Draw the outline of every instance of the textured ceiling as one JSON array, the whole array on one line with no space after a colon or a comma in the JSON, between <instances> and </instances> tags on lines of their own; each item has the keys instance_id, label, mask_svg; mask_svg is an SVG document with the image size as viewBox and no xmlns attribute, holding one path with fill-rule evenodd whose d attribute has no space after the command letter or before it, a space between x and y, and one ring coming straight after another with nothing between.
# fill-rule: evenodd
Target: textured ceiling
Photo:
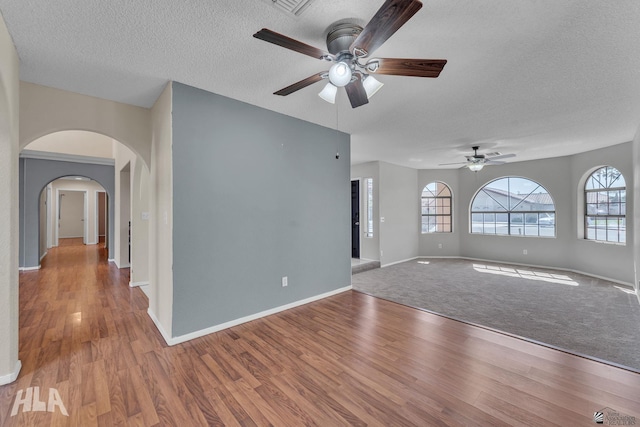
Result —
<instances>
[{"instance_id":1,"label":"textured ceiling","mask_svg":"<svg viewBox=\"0 0 640 427\"><path fill-rule=\"evenodd\" d=\"M423 8L376 52L374 56L448 59L448 63L438 79L389 76L378 77L385 85L368 105L352 110L343 91L334 106L319 99L322 82L283 98L271 93L328 67L326 63L253 38L251 34L264 27L324 49L326 28L345 17L367 22L381 5L383 0L315 0L300 17L289 16L264 0L0 0L0 8L21 58L21 80L150 108L168 80L174 80L352 134L352 163L380 160L416 168L434 168L440 163L462 161L473 144L490 151L517 154L516 161L571 154L632 140L640 122L640 6L639 0L602 0L488 0L474 3L467 0L425 0Z\"/></svg>"}]
</instances>

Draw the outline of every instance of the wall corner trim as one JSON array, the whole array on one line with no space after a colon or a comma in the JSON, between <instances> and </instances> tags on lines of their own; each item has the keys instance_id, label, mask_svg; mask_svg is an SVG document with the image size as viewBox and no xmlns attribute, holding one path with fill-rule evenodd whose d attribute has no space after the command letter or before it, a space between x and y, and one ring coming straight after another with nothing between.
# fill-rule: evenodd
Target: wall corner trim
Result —
<instances>
[{"instance_id":1,"label":"wall corner trim","mask_svg":"<svg viewBox=\"0 0 640 427\"><path fill-rule=\"evenodd\" d=\"M0 376L0 386L8 384L14 382L17 378L21 369L22 365L20 360L18 360L15 365L14 370L13 372L3 376Z\"/></svg>"},{"instance_id":2,"label":"wall corner trim","mask_svg":"<svg viewBox=\"0 0 640 427\"><path fill-rule=\"evenodd\" d=\"M149 282L147 281L131 282L130 280L129 285L131 287L137 287L149 285Z\"/></svg>"},{"instance_id":3,"label":"wall corner trim","mask_svg":"<svg viewBox=\"0 0 640 427\"><path fill-rule=\"evenodd\" d=\"M332 291L314 296L301 300L267 310L217 325L177 337L168 338L159 326L160 331L168 345L171 346L179 344L235 326L280 312L316 301L344 292L351 290L352 286L350 285L345 287L336 289Z\"/></svg>"},{"instance_id":4,"label":"wall corner trim","mask_svg":"<svg viewBox=\"0 0 640 427\"><path fill-rule=\"evenodd\" d=\"M152 308L148 308L147 312L150 317L158 330L161 334L166 344L168 345L173 345L171 344L170 344L171 338L166 332L158 319L155 314L151 309Z\"/></svg>"}]
</instances>

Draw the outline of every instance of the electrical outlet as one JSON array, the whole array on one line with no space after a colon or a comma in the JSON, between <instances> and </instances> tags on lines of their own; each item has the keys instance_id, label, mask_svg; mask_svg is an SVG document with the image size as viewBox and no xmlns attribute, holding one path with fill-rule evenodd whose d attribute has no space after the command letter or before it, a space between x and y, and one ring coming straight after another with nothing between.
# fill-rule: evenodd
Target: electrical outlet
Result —
<instances>
[{"instance_id":1,"label":"electrical outlet","mask_svg":"<svg viewBox=\"0 0 640 427\"><path fill-rule=\"evenodd\" d=\"M288 285L288 278L287 276L283 276L282 279L282 287L287 287Z\"/></svg>"},{"instance_id":2,"label":"electrical outlet","mask_svg":"<svg viewBox=\"0 0 640 427\"><path fill-rule=\"evenodd\" d=\"M523 255L527 255L528 253L527 249L523 249Z\"/></svg>"},{"instance_id":3,"label":"electrical outlet","mask_svg":"<svg viewBox=\"0 0 640 427\"><path fill-rule=\"evenodd\" d=\"M438 246L439 249L442 249L443 247L442 243L439 243Z\"/></svg>"}]
</instances>

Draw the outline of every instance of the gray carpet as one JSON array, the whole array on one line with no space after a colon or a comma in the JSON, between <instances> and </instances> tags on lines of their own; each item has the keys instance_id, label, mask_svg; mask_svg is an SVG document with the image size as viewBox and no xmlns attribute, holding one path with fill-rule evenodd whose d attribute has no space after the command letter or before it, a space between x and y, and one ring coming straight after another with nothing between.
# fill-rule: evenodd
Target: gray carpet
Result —
<instances>
[{"instance_id":1,"label":"gray carpet","mask_svg":"<svg viewBox=\"0 0 640 427\"><path fill-rule=\"evenodd\" d=\"M445 316L498 330L543 343L577 354L587 356L640 371L640 305L632 289L596 278L569 272L478 261L454 259L421 259L363 272L352 277L353 289L378 297L441 314Z\"/></svg>"}]
</instances>

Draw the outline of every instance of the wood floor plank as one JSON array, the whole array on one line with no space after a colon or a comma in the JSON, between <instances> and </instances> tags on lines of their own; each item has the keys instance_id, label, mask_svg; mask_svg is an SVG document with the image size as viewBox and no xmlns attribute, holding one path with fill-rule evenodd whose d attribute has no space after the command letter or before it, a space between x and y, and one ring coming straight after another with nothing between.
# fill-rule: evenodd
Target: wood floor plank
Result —
<instances>
[{"instance_id":1,"label":"wood floor plank","mask_svg":"<svg viewBox=\"0 0 640 427\"><path fill-rule=\"evenodd\" d=\"M249 424L260 426L270 425L274 426L285 425L283 420L279 417L275 411L259 394L255 392L255 389L241 379L235 382L225 383L214 390L219 402L225 403L223 397L227 391L234 397L234 401L242 407L241 418L236 415L231 407L224 405L227 410L232 413L237 422L242 425ZM245 412L251 420L247 421L244 417Z\"/></svg>"},{"instance_id":2,"label":"wood floor plank","mask_svg":"<svg viewBox=\"0 0 640 427\"><path fill-rule=\"evenodd\" d=\"M591 425L593 412L608 407L640 419L640 375L501 334L350 291L171 347L167 345L147 313L148 302L141 288L130 288L128 269L119 270L106 260L106 250L69 241L49 251L39 271L20 273L20 333L19 356L24 366L16 382L0 387L0 426L202 426L377 425L412 426ZM49 389L55 390L69 413L22 411L10 415L18 392L39 386L40 400L48 398Z\"/></svg>"}]
</instances>

